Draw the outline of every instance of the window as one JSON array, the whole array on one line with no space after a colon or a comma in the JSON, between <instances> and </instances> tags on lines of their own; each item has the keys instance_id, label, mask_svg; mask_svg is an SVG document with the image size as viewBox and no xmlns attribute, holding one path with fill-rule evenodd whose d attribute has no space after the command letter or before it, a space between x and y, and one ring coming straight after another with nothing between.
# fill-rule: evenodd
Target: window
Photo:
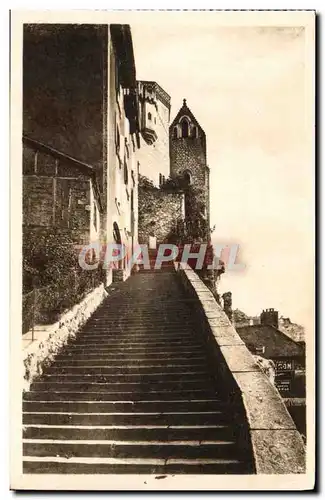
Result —
<instances>
[{"instance_id":1,"label":"window","mask_svg":"<svg viewBox=\"0 0 325 500\"><path fill-rule=\"evenodd\" d=\"M124 161L124 182L127 186L128 184L128 168L127 163L125 158Z\"/></svg>"},{"instance_id":2,"label":"window","mask_svg":"<svg viewBox=\"0 0 325 500\"><path fill-rule=\"evenodd\" d=\"M173 138L176 139L177 139L178 135L177 131L177 127L174 127L173 132Z\"/></svg>"},{"instance_id":3,"label":"window","mask_svg":"<svg viewBox=\"0 0 325 500\"><path fill-rule=\"evenodd\" d=\"M116 127L116 151L119 152L120 148L120 137L119 128L117 124Z\"/></svg>"},{"instance_id":4,"label":"window","mask_svg":"<svg viewBox=\"0 0 325 500\"><path fill-rule=\"evenodd\" d=\"M131 201L130 206L132 212L134 209L134 197L133 188L131 191Z\"/></svg>"},{"instance_id":5,"label":"window","mask_svg":"<svg viewBox=\"0 0 325 500\"><path fill-rule=\"evenodd\" d=\"M125 139L125 149L127 157L129 158L130 155L129 150L128 141L126 137Z\"/></svg>"},{"instance_id":6,"label":"window","mask_svg":"<svg viewBox=\"0 0 325 500\"><path fill-rule=\"evenodd\" d=\"M187 138L189 134L189 128L188 121L184 118L181 123L182 135L183 138Z\"/></svg>"},{"instance_id":7,"label":"window","mask_svg":"<svg viewBox=\"0 0 325 500\"><path fill-rule=\"evenodd\" d=\"M121 236L118 224L115 221L113 224L113 236L115 243L120 244L122 243L121 238Z\"/></svg>"},{"instance_id":8,"label":"window","mask_svg":"<svg viewBox=\"0 0 325 500\"><path fill-rule=\"evenodd\" d=\"M148 120L151 121L152 119L152 115L149 111L148 113Z\"/></svg>"},{"instance_id":9,"label":"window","mask_svg":"<svg viewBox=\"0 0 325 500\"><path fill-rule=\"evenodd\" d=\"M93 208L93 224L94 226L96 232L97 230L97 209L96 204L94 201Z\"/></svg>"},{"instance_id":10,"label":"window","mask_svg":"<svg viewBox=\"0 0 325 500\"><path fill-rule=\"evenodd\" d=\"M197 138L197 127L194 126L192 130L192 136L193 138Z\"/></svg>"},{"instance_id":11,"label":"window","mask_svg":"<svg viewBox=\"0 0 325 500\"><path fill-rule=\"evenodd\" d=\"M192 177L190 171L186 170L183 175L184 183L186 187L190 186L192 183Z\"/></svg>"}]
</instances>

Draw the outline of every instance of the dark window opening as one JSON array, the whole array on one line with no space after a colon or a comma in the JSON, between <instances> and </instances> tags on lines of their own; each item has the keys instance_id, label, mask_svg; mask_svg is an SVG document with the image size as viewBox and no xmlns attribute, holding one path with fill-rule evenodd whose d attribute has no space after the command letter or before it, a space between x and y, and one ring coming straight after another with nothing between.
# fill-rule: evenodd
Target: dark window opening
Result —
<instances>
[{"instance_id":1,"label":"dark window opening","mask_svg":"<svg viewBox=\"0 0 325 500\"><path fill-rule=\"evenodd\" d=\"M120 135L118 126L116 126L116 149L118 153L120 149Z\"/></svg>"},{"instance_id":2,"label":"dark window opening","mask_svg":"<svg viewBox=\"0 0 325 500\"><path fill-rule=\"evenodd\" d=\"M94 203L93 206L93 224L96 231L97 231L97 210L96 203Z\"/></svg>"},{"instance_id":3,"label":"dark window opening","mask_svg":"<svg viewBox=\"0 0 325 500\"><path fill-rule=\"evenodd\" d=\"M132 213L134 210L134 197L133 188L131 191L131 204L130 202L131 208Z\"/></svg>"},{"instance_id":4,"label":"dark window opening","mask_svg":"<svg viewBox=\"0 0 325 500\"><path fill-rule=\"evenodd\" d=\"M189 134L189 127L188 123L186 119L183 119L181 123L182 132L182 136L183 138L187 138Z\"/></svg>"},{"instance_id":5,"label":"dark window opening","mask_svg":"<svg viewBox=\"0 0 325 500\"><path fill-rule=\"evenodd\" d=\"M174 127L173 134L173 138L176 139L177 139L178 136L177 131L177 127Z\"/></svg>"},{"instance_id":6,"label":"dark window opening","mask_svg":"<svg viewBox=\"0 0 325 500\"><path fill-rule=\"evenodd\" d=\"M128 184L128 169L126 160L124 158L124 182L127 186Z\"/></svg>"},{"instance_id":7,"label":"dark window opening","mask_svg":"<svg viewBox=\"0 0 325 500\"><path fill-rule=\"evenodd\" d=\"M183 175L184 183L186 187L191 185L192 181L192 177L190 172L189 171L185 171Z\"/></svg>"},{"instance_id":8,"label":"dark window opening","mask_svg":"<svg viewBox=\"0 0 325 500\"><path fill-rule=\"evenodd\" d=\"M152 119L152 115L149 111L148 113L148 120L151 121Z\"/></svg>"},{"instance_id":9,"label":"dark window opening","mask_svg":"<svg viewBox=\"0 0 325 500\"><path fill-rule=\"evenodd\" d=\"M121 236L118 224L115 221L113 224L113 236L114 240L117 244L121 244L122 243L121 238Z\"/></svg>"}]
</instances>

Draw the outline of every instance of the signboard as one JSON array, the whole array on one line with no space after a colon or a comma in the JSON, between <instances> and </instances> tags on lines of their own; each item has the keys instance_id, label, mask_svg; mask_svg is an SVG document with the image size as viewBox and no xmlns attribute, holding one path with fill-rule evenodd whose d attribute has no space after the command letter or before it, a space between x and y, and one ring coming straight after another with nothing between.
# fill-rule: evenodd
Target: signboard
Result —
<instances>
[{"instance_id":1,"label":"signboard","mask_svg":"<svg viewBox=\"0 0 325 500\"><path fill-rule=\"evenodd\" d=\"M275 383L276 387L281 394L285 393L289 393L291 390L291 379L277 379L279 380L275 380Z\"/></svg>"},{"instance_id":2,"label":"signboard","mask_svg":"<svg viewBox=\"0 0 325 500\"><path fill-rule=\"evenodd\" d=\"M276 371L277 372L292 371L293 369L293 362L290 360L279 360L275 361Z\"/></svg>"}]
</instances>

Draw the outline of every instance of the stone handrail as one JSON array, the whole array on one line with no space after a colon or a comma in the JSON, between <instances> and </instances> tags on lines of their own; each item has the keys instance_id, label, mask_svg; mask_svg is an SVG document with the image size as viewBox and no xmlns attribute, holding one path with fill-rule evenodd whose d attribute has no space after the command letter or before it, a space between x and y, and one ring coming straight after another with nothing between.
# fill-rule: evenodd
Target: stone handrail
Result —
<instances>
[{"instance_id":1,"label":"stone handrail","mask_svg":"<svg viewBox=\"0 0 325 500\"><path fill-rule=\"evenodd\" d=\"M238 399L244 410L244 419L247 423L247 431L253 457L256 474L289 474L305 472L305 449L303 440L294 423L278 391L256 363L252 355L249 351L211 292L193 270L187 268L182 264L175 263L175 267L180 278L182 284L189 296L194 299L194 305L204 339L208 345L210 356L221 380L225 382L227 397Z\"/></svg>"}]
</instances>

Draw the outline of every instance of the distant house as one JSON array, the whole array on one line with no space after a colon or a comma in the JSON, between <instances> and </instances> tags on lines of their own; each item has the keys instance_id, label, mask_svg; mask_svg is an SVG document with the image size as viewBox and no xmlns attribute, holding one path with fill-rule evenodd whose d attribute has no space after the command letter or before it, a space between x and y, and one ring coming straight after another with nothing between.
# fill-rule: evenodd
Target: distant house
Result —
<instances>
[{"instance_id":1,"label":"distant house","mask_svg":"<svg viewBox=\"0 0 325 500\"><path fill-rule=\"evenodd\" d=\"M294 341L277 328L276 319L278 316L277 311L270 309L262 312L260 325L237 327L237 331L240 336L252 354L261 356L274 362L276 371L275 376L275 383L280 393L284 397L305 397L305 349L303 345Z\"/></svg>"}]
</instances>

